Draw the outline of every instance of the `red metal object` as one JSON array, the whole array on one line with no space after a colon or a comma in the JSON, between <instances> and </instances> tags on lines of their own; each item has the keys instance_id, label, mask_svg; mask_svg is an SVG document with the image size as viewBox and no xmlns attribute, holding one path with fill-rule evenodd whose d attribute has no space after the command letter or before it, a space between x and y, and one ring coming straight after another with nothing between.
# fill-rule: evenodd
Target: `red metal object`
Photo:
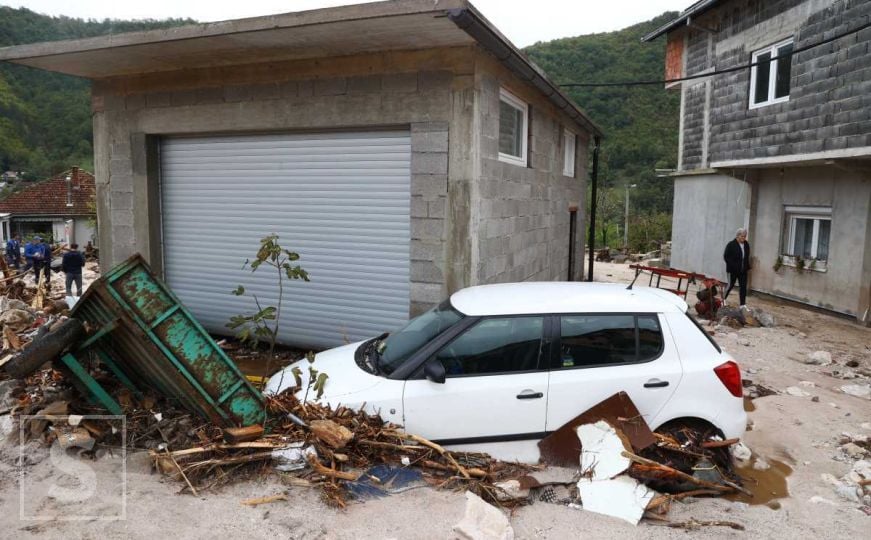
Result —
<instances>
[{"instance_id":1,"label":"red metal object","mask_svg":"<svg viewBox=\"0 0 871 540\"><path fill-rule=\"evenodd\" d=\"M637 264L629 266L636 271L634 283L642 273L649 273L650 277L648 286L667 290L687 300L690 284L697 285L698 289L711 291L706 298L696 303L694 307L699 315L712 318L717 311L722 305L723 301L714 294L715 287L723 288L726 284L718 279L701 274L672 268L664 268L654 267ZM664 277L678 280L676 288L663 287L660 280Z\"/></svg>"}]
</instances>

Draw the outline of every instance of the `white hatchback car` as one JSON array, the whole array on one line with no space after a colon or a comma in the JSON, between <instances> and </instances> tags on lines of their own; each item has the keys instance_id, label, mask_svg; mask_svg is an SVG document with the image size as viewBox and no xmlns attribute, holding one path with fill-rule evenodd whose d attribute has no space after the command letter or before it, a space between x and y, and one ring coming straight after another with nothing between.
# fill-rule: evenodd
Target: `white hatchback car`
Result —
<instances>
[{"instance_id":1,"label":"white hatchback car","mask_svg":"<svg viewBox=\"0 0 871 540\"><path fill-rule=\"evenodd\" d=\"M563 282L530 282L470 287L453 294L449 300L412 320L398 332L318 353L313 367L329 375L322 400L332 405L363 406L411 432L448 446L485 451L504 459L537 461L537 441L599 402L620 391L626 391L652 430L672 421L701 421L717 428L725 438L741 437L747 425L739 366L687 314L687 305L680 297L660 289L612 284ZM266 392L277 393L295 384L290 366L270 378Z\"/></svg>"}]
</instances>

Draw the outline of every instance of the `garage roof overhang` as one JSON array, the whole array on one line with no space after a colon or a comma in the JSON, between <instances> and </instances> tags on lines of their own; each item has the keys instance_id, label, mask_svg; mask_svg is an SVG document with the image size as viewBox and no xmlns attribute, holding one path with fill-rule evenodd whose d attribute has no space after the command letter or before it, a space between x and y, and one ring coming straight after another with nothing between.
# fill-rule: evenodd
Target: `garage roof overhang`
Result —
<instances>
[{"instance_id":1,"label":"garage roof overhang","mask_svg":"<svg viewBox=\"0 0 871 540\"><path fill-rule=\"evenodd\" d=\"M38 43L0 48L0 60L95 80L129 75L302 59L311 59L390 50L407 50L480 44L516 74L537 88L556 106L591 133L601 136L601 131L578 106L574 103L466 0L398 0L331 8L82 39Z\"/></svg>"}]
</instances>

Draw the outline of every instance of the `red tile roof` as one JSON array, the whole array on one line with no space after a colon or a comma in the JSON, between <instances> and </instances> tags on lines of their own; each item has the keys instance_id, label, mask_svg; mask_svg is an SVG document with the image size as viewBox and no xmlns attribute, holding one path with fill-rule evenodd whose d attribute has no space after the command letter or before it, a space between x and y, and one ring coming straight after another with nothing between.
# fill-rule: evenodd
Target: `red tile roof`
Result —
<instances>
[{"instance_id":1,"label":"red tile roof","mask_svg":"<svg viewBox=\"0 0 871 540\"><path fill-rule=\"evenodd\" d=\"M95 180L92 174L74 167L70 170L49 179L37 183L12 194L0 201L0 213L9 213L15 215L95 215ZM69 198L73 206L67 206L68 196L67 176L71 177Z\"/></svg>"}]
</instances>

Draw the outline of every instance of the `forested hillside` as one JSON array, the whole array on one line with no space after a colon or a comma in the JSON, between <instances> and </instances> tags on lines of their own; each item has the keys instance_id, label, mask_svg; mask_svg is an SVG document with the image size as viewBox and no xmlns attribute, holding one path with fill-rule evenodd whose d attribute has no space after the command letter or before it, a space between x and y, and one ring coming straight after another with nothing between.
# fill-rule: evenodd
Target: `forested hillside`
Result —
<instances>
[{"instance_id":1,"label":"forested hillside","mask_svg":"<svg viewBox=\"0 0 871 540\"><path fill-rule=\"evenodd\" d=\"M92 132L90 108L89 82L78 78L45 72L25 67L2 63L0 67L0 172L8 170L23 171L31 178L42 178L77 165L93 171ZM105 20L101 21L45 16L23 8L15 9L0 5L0 47L36 42L89 37L107 34L173 26L193 22L189 20L133 21Z\"/></svg>"},{"instance_id":2,"label":"forested hillside","mask_svg":"<svg viewBox=\"0 0 871 540\"><path fill-rule=\"evenodd\" d=\"M567 93L605 130L599 179L601 187L597 220L597 245L607 244L614 248L622 244L622 236L617 237L617 223L622 227L626 184L636 184L630 195L630 243L635 250L648 250L651 242L670 239L672 182L669 178L656 178L654 170L674 168L676 163L680 95L675 91L666 91L662 85L590 88L566 88ZM654 19L616 32L594 34L539 43L527 48L525 52L558 83L605 83L644 80L661 80L664 73L665 39L643 44L640 37L674 18L677 13L666 13ZM602 240L603 226L608 233L608 239Z\"/></svg>"},{"instance_id":3,"label":"forested hillside","mask_svg":"<svg viewBox=\"0 0 871 540\"><path fill-rule=\"evenodd\" d=\"M675 167L679 95L655 85L634 87L568 88L568 92L605 131L600 177L599 213L601 229L596 242L618 246L618 223L621 227L626 184L638 185L631 192L631 243L635 249L645 249L654 241L670 238L671 180L655 178L654 169ZM24 171L32 178L43 178L76 164L92 171L92 133L88 81L9 64L0 64L0 170ZM664 39L651 44L639 42L642 35L674 17L675 13L667 13L655 19L615 32L588 35L535 44L525 50L555 81L589 83L660 79L663 73ZM185 24L195 21L174 19L159 21L86 20L41 15L26 9L16 9L0 6L0 46L84 37Z\"/></svg>"}]
</instances>

